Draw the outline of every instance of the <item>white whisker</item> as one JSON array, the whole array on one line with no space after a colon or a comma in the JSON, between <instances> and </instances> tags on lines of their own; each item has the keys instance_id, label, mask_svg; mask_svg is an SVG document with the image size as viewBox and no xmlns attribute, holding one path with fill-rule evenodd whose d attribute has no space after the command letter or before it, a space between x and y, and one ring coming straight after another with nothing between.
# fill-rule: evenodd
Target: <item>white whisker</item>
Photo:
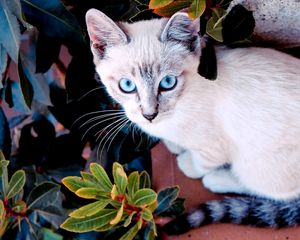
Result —
<instances>
[{"instance_id":1,"label":"white whisker","mask_svg":"<svg viewBox=\"0 0 300 240\"><path fill-rule=\"evenodd\" d=\"M77 102L81 101L81 100L94 91L101 89L107 88L104 86L100 86L98 87L97 87L88 91L88 92L84 94L80 97L77 99Z\"/></svg>"},{"instance_id":2,"label":"white whisker","mask_svg":"<svg viewBox=\"0 0 300 240\"><path fill-rule=\"evenodd\" d=\"M79 121L83 118L90 115L95 114L106 113L117 112L115 113L119 112L123 112L124 114L124 110L120 109L122 110L102 110L90 112L83 115L76 119L71 126L71 128Z\"/></svg>"},{"instance_id":3,"label":"white whisker","mask_svg":"<svg viewBox=\"0 0 300 240\"><path fill-rule=\"evenodd\" d=\"M106 122L104 121L110 120L115 118L120 117L124 115L123 113L110 113L112 114L107 114L94 117L88 120L79 127L80 130L83 126L84 126L91 122L93 122L104 118L108 118L103 120L103 121L100 122ZM106 117L111 117L109 118Z\"/></svg>"},{"instance_id":4,"label":"white whisker","mask_svg":"<svg viewBox=\"0 0 300 240\"><path fill-rule=\"evenodd\" d=\"M121 119L120 119L111 124L110 124L103 129L100 133L96 140L97 142L100 137L103 131L109 128L111 125L116 124L116 126L114 126L106 133L105 134L102 138L98 146L97 152L97 156L98 156L100 147L101 147L102 143L109 134L125 122L127 121L127 118L123 118ZM103 149L102 147L101 153L102 155ZM101 159L101 154L100 157Z\"/></svg>"},{"instance_id":5,"label":"white whisker","mask_svg":"<svg viewBox=\"0 0 300 240\"><path fill-rule=\"evenodd\" d=\"M83 140L87 133L93 128L103 123L104 122L112 120L117 118L121 118L120 119L116 121L120 121L119 120L124 118L122 114L121 116L116 116L106 119L103 120L94 124L86 130L83 136L82 136L81 140ZM113 124L115 124L113 123L111 124L109 124L109 126Z\"/></svg>"},{"instance_id":6,"label":"white whisker","mask_svg":"<svg viewBox=\"0 0 300 240\"><path fill-rule=\"evenodd\" d=\"M110 136L107 136L107 138L103 145L102 149L100 153L100 158L102 155L102 153L105 147L105 146L109 140L110 140L109 145L108 143L107 151L109 151L109 149L115 137L116 137L123 127L127 126L126 125L129 121L130 120L126 120L124 123L124 121L117 126L118 127L113 129L116 129L112 132L111 132ZM110 139L111 138L111 141Z\"/></svg>"}]
</instances>

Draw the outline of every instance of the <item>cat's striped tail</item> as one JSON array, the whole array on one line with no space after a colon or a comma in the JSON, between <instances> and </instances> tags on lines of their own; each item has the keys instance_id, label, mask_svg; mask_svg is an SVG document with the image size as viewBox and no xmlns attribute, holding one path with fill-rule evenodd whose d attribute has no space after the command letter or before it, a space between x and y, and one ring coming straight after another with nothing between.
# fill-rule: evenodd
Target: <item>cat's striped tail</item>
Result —
<instances>
[{"instance_id":1,"label":"cat's striped tail","mask_svg":"<svg viewBox=\"0 0 300 240\"><path fill-rule=\"evenodd\" d=\"M195 209L189 213L184 214L172 221L166 224L163 229L168 235L176 235L184 233L194 228L213 223L230 223L244 225L248 225L260 227L269 227L278 228L290 226L294 226L300 223L300 199L289 201L278 201L255 197L239 197L237 198L226 198L222 200L217 200L209 201L200 205L199 208Z\"/></svg>"}]
</instances>

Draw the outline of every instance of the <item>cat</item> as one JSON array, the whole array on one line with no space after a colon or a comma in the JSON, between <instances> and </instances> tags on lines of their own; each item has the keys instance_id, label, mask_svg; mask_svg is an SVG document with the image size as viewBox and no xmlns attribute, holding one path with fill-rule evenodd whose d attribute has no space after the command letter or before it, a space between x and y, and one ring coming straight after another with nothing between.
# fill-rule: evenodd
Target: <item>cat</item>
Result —
<instances>
[{"instance_id":1,"label":"cat","mask_svg":"<svg viewBox=\"0 0 300 240\"><path fill-rule=\"evenodd\" d=\"M225 222L260 226L279 227L295 225L300 221L300 60L284 53L271 49L250 47L231 49L221 46L216 48L218 76L215 81L209 81L197 73L203 40L199 35L199 21L191 21L187 14L181 12L174 14L170 19L165 18L129 23L122 22L116 23L100 11L91 8L85 16L96 70L111 97L121 104L128 118L140 128L151 135L162 139L173 153L177 153L177 162L180 169L189 177L197 179L201 177L205 187L214 192L221 193L227 192L244 194L240 197L208 202L168 223L164 228L168 234L181 234L192 228L215 222Z\"/></svg>"}]
</instances>

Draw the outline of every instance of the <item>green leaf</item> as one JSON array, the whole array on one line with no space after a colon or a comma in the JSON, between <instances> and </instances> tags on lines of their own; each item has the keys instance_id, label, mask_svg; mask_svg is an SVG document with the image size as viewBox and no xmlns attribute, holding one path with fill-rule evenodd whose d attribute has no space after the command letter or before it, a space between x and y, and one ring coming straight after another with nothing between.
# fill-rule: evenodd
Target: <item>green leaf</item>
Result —
<instances>
[{"instance_id":1,"label":"green leaf","mask_svg":"<svg viewBox=\"0 0 300 240\"><path fill-rule=\"evenodd\" d=\"M40 32L49 37L52 37L58 39L63 39L67 45L72 41L74 43L83 44L84 42L83 33L77 20L71 12L66 9L60 0L43 1L39 0L21 0L22 9L26 19L29 23L37 27Z\"/></svg>"},{"instance_id":2,"label":"green leaf","mask_svg":"<svg viewBox=\"0 0 300 240\"><path fill-rule=\"evenodd\" d=\"M151 189L140 189L135 193L133 201L135 206L141 207L152 204L154 202L157 200L157 194Z\"/></svg>"},{"instance_id":3,"label":"green leaf","mask_svg":"<svg viewBox=\"0 0 300 240\"><path fill-rule=\"evenodd\" d=\"M6 50L11 58L16 63L18 62L18 58L21 34L20 33L20 29L16 16L12 13L7 4L7 2L2 0L1 2L0 0L0 18L1 26L0 43Z\"/></svg>"},{"instance_id":4,"label":"green leaf","mask_svg":"<svg viewBox=\"0 0 300 240\"><path fill-rule=\"evenodd\" d=\"M125 193L128 181L127 176L123 168L119 163L115 162L114 161L113 168L113 173L114 181L120 194L124 194Z\"/></svg>"},{"instance_id":5,"label":"green leaf","mask_svg":"<svg viewBox=\"0 0 300 240\"><path fill-rule=\"evenodd\" d=\"M149 8L152 9L161 8L173 2L175 0L150 0L149 4Z\"/></svg>"},{"instance_id":6,"label":"green leaf","mask_svg":"<svg viewBox=\"0 0 300 240\"><path fill-rule=\"evenodd\" d=\"M12 208L12 211L16 213L25 213L27 209L27 206L25 202L21 200L20 200L16 202Z\"/></svg>"},{"instance_id":7,"label":"green leaf","mask_svg":"<svg viewBox=\"0 0 300 240\"><path fill-rule=\"evenodd\" d=\"M15 196L16 195L23 189L26 179L24 170L19 170L14 173L9 182L7 194L7 199L9 199Z\"/></svg>"},{"instance_id":8,"label":"green leaf","mask_svg":"<svg viewBox=\"0 0 300 240\"><path fill-rule=\"evenodd\" d=\"M88 199L105 199L110 198L109 194L108 193L98 189L99 188L82 188L78 190L75 193L77 196Z\"/></svg>"},{"instance_id":9,"label":"green leaf","mask_svg":"<svg viewBox=\"0 0 300 240\"><path fill-rule=\"evenodd\" d=\"M1 191L3 196L6 196L6 194L8 190L8 176L7 167L9 163L9 161L3 160L1 160L0 163L0 168L1 184L2 182L1 187ZM1 151L1 158L3 159L4 157Z\"/></svg>"},{"instance_id":10,"label":"green leaf","mask_svg":"<svg viewBox=\"0 0 300 240\"><path fill-rule=\"evenodd\" d=\"M178 196L179 192L179 187L177 186L175 187L170 187L160 191L157 197L158 205L155 211L156 214L158 215L163 212L168 208L171 206Z\"/></svg>"},{"instance_id":11,"label":"green leaf","mask_svg":"<svg viewBox=\"0 0 300 240\"><path fill-rule=\"evenodd\" d=\"M100 186L102 187L104 191L110 192L112 188L112 184L107 174L102 166L96 163L91 163L90 166L90 170L92 174L96 177L99 182Z\"/></svg>"},{"instance_id":12,"label":"green leaf","mask_svg":"<svg viewBox=\"0 0 300 240\"><path fill-rule=\"evenodd\" d=\"M255 27L255 19L254 19L252 11L248 11L245 7L240 4L236 4L230 11L226 16L222 22L223 28L223 39L225 44L232 44L235 42L243 40L250 37L252 34Z\"/></svg>"},{"instance_id":13,"label":"green leaf","mask_svg":"<svg viewBox=\"0 0 300 240\"><path fill-rule=\"evenodd\" d=\"M110 222L111 225L115 225L115 224L119 223L120 219L121 220L123 213L125 201L123 200L122 204L117 213L114 219L113 218Z\"/></svg>"},{"instance_id":14,"label":"green leaf","mask_svg":"<svg viewBox=\"0 0 300 240\"><path fill-rule=\"evenodd\" d=\"M29 109L31 106L33 98L34 93L32 84L31 83L27 77L24 71L23 65L22 63L21 56L19 56L18 63L18 74L21 87L25 102Z\"/></svg>"},{"instance_id":15,"label":"green leaf","mask_svg":"<svg viewBox=\"0 0 300 240\"><path fill-rule=\"evenodd\" d=\"M140 223L136 223L133 227L129 229L130 230L126 232L119 240L130 240L134 239L134 238L138 232L139 231L138 224Z\"/></svg>"},{"instance_id":16,"label":"green leaf","mask_svg":"<svg viewBox=\"0 0 300 240\"><path fill-rule=\"evenodd\" d=\"M144 234L144 239L147 240L155 240L155 231L154 231L152 223L150 223L146 228Z\"/></svg>"},{"instance_id":17,"label":"green leaf","mask_svg":"<svg viewBox=\"0 0 300 240\"><path fill-rule=\"evenodd\" d=\"M222 20L225 16L227 12L223 9L221 8L212 8L212 16L208 21L206 27L206 33L216 40L220 42L223 42L223 38L222 31L223 27L222 26Z\"/></svg>"},{"instance_id":18,"label":"green leaf","mask_svg":"<svg viewBox=\"0 0 300 240\"><path fill-rule=\"evenodd\" d=\"M126 219L123 225L124 227L128 227L129 226L131 222L133 217L136 213L134 210Z\"/></svg>"},{"instance_id":19,"label":"green leaf","mask_svg":"<svg viewBox=\"0 0 300 240\"><path fill-rule=\"evenodd\" d=\"M172 205L159 214L159 216L174 217L181 215L184 211L185 209L184 205L185 199L179 198L177 198L172 204Z\"/></svg>"},{"instance_id":20,"label":"green leaf","mask_svg":"<svg viewBox=\"0 0 300 240\"><path fill-rule=\"evenodd\" d=\"M93 175L89 173L85 172L82 172L80 173L82 177L84 180L85 181L90 182L96 186L99 186L99 183L96 177Z\"/></svg>"},{"instance_id":21,"label":"green leaf","mask_svg":"<svg viewBox=\"0 0 300 240\"><path fill-rule=\"evenodd\" d=\"M75 218L83 218L91 216L97 213L101 210L105 208L111 201L111 199L102 199L104 200L97 201L93 203L88 204L72 212L69 216Z\"/></svg>"},{"instance_id":22,"label":"green leaf","mask_svg":"<svg viewBox=\"0 0 300 240\"><path fill-rule=\"evenodd\" d=\"M44 182L34 188L33 189L30 193L26 201L28 206L28 209L42 209L52 204L55 202L58 196L60 188L60 186L52 182Z\"/></svg>"},{"instance_id":23,"label":"green leaf","mask_svg":"<svg viewBox=\"0 0 300 240\"><path fill-rule=\"evenodd\" d=\"M163 7L154 9L154 11L153 12L158 15L165 17L169 17L176 13L177 12L181 10L190 6L192 2L192 0L182 0L178 1L174 1L171 3Z\"/></svg>"},{"instance_id":24,"label":"green leaf","mask_svg":"<svg viewBox=\"0 0 300 240\"><path fill-rule=\"evenodd\" d=\"M149 174L145 171L143 171L140 175L140 184L139 189L148 188L152 187L151 186L151 182Z\"/></svg>"},{"instance_id":25,"label":"green leaf","mask_svg":"<svg viewBox=\"0 0 300 240\"><path fill-rule=\"evenodd\" d=\"M191 19L195 19L199 17L204 13L206 6L206 0L194 0L188 10L188 14Z\"/></svg>"},{"instance_id":26,"label":"green leaf","mask_svg":"<svg viewBox=\"0 0 300 240\"><path fill-rule=\"evenodd\" d=\"M146 208L143 210L143 211L141 216L144 220L149 222L149 221L153 220L153 216L151 210L150 210Z\"/></svg>"},{"instance_id":27,"label":"green leaf","mask_svg":"<svg viewBox=\"0 0 300 240\"><path fill-rule=\"evenodd\" d=\"M90 182L84 181L81 177L75 176L69 176L62 179L62 182L70 191L75 192L81 188L93 187L97 187L96 185Z\"/></svg>"},{"instance_id":28,"label":"green leaf","mask_svg":"<svg viewBox=\"0 0 300 240\"><path fill-rule=\"evenodd\" d=\"M43 228L43 240L63 240L63 236L62 236L59 234L58 234L51 230L46 228Z\"/></svg>"},{"instance_id":29,"label":"green leaf","mask_svg":"<svg viewBox=\"0 0 300 240\"><path fill-rule=\"evenodd\" d=\"M0 149L0 169L3 165L4 167L5 165L6 164L6 167L8 166L9 163L10 162L5 160L5 157L2 151ZM2 162L3 160L4 162ZM6 163L5 162L6 162L8 163Z\"/></svg>"},{"instance_id":30,"label":"green leaf","mask_svg":"<svg viewBox=\"0 0 300 240\"><path fill-rule=\"evenodd\" d=\"M138 172L136 171L134 172L133 172L129 175L128 180L127 191L130 199L133 199L134 195L139 188L140 184L140 179L139 179L140 177Z\"/></svg>"},{"instance_id":31,"label":"green leaf","mask_svg":"<svg viewBox=\"0 0 300 240\"><path fill-rule=\"evenodd\" d=\"M0 199L0 229L6 215L6 213L3 201Z\"/></svg>"},{"instance_id":32,"label":"green leaf","mask_svg":"<svg viewBox=\"0 0 300 240\"><path fill-rule=\"evenodd\" d=\"M111 229L117 227L114 225L112 225L108 223L108 224L105 225L101 227L94 229L94 231L103 232L105 232Z\"/></svg>"},{"instance_id":33,"label":"green leaf","mask_svg":"<svg viewBox=\"0 0 300 240\"><path fill-rule=\"evenodd\" d=\"M81 233L83 232L87 232L98 229L104 226L110 222L115 216L117 212L117 210L113 209L104 209L93 215L82 219L81 217L80 219L74 218L69 218L61 225L61 229L62 228L69 231Z\"/></svg>"}]
</instances>

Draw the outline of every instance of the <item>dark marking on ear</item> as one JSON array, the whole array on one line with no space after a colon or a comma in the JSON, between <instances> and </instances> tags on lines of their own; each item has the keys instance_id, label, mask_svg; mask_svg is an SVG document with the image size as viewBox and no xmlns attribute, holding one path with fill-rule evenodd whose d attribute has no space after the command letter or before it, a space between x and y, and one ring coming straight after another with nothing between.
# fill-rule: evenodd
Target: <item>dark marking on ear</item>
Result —
<instances>
[{"instance_id":1,"label":"dark marking on ear","mask_svg":"<svg viewBox=\"0 0 300 240\"><path fill-rule=\"evenodd\" d=\"M164 42L167 41L174 42L180 44L185 47L193 53L200 44L199 37L200 37L198 32L199 30L200 22L199 20L191 21L187 14L182 13L178 13L174 15L173 15L168 22L163 30L161 35L160 40Z\"/></svg>"}]
</instances>

